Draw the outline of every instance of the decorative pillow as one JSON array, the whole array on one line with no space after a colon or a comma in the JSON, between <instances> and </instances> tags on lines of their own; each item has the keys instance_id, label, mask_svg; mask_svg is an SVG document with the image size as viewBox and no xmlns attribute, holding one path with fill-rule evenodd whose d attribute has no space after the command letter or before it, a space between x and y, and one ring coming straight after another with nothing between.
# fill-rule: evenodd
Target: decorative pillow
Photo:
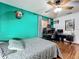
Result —
<instances>
[{"instance_id":1,"label":"decorative pillow","mask_svg":"<svg viewBox=\"0 0 79 59\"><path fill-rule=\"evenodd\" d=\"M0 59L6 58L7 55L17 52L13 50L9 50L8 47L8 42L2 42L4 43L0 43Z\"/></svg>"},{"instance_id":2,"label":"decorative pillow","mask_svg":"<svg viewBox=\"0 0 79 59\"><path fill-rule=\"evenodd\" d=\"M22 41L20 40L9 40L9 44L8 49L12 50L16 50L19 51L24 50L24 46Z\"/></svg>"}]
</instances>

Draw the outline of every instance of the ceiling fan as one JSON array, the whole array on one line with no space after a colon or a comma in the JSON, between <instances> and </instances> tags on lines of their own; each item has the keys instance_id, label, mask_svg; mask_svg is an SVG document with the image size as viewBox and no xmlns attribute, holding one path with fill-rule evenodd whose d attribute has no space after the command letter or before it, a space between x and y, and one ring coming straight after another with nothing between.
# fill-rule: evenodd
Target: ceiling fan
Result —
<instances>
[{"instance_id":1,"label":"ceiling fan","mask_svg":"<svg viewBox=\"0 0 79 59\"><path fill-rule=\"evenodd\" d=\"M50 5L55 9L57 8L61 8L65 10L70 10L74 8L73 6L66 6L64 5L72 0L50 0L46 3Z\"/></svg>"}]
</instances>

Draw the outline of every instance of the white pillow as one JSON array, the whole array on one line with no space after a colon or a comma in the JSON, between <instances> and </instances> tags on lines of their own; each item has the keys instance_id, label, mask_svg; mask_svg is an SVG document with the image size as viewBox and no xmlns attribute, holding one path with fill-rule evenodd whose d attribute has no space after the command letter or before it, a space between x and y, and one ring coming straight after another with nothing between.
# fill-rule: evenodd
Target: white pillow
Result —
<instances>
[{"instance_id":1,"label":"white pillow","mask_svg":"<svg viewBox=\"0 0 79 59\"><path fill-rule=\"evenodd\" d=\"M25 49L24 48L22 41L21 43L21 40L9 40L9 44L8 49L13 50L21 51Z\"/></svg>"}]
</instances>

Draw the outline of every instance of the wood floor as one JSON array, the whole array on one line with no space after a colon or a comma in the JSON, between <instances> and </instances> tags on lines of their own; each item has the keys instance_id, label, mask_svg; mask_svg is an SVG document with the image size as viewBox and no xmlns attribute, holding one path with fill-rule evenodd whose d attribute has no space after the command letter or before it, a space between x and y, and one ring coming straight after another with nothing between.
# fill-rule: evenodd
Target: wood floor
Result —
<instances>
[{"instance_id":1,"label":"wood floor","mask_svg":"<svg viewBox=\"0 0 79 59\"><path fill-rule=\"evenodd\" d=\"M58 42L57 43L62 53L64 59L79 59L79 45L72 44L70 45L69 43L65 42L66 43Z\"/></svg>"}]
</instances>

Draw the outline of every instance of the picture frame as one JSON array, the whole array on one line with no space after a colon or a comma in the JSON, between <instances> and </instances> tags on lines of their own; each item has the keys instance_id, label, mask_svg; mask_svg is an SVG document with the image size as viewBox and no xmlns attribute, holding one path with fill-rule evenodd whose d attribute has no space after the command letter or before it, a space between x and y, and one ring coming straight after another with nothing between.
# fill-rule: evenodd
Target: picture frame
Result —
<instances>
[{"instance_id":1,"label":"picture frame","mask_svg":"<svg viewBox=\"0 0 79 59\"><path fill-rule=\"evenodd\" d=\"M69 19L71 20L65 20L65 30L68 31L74 31L75 29L75 20L73 19Z\"/></svg>"}]
</instances>

